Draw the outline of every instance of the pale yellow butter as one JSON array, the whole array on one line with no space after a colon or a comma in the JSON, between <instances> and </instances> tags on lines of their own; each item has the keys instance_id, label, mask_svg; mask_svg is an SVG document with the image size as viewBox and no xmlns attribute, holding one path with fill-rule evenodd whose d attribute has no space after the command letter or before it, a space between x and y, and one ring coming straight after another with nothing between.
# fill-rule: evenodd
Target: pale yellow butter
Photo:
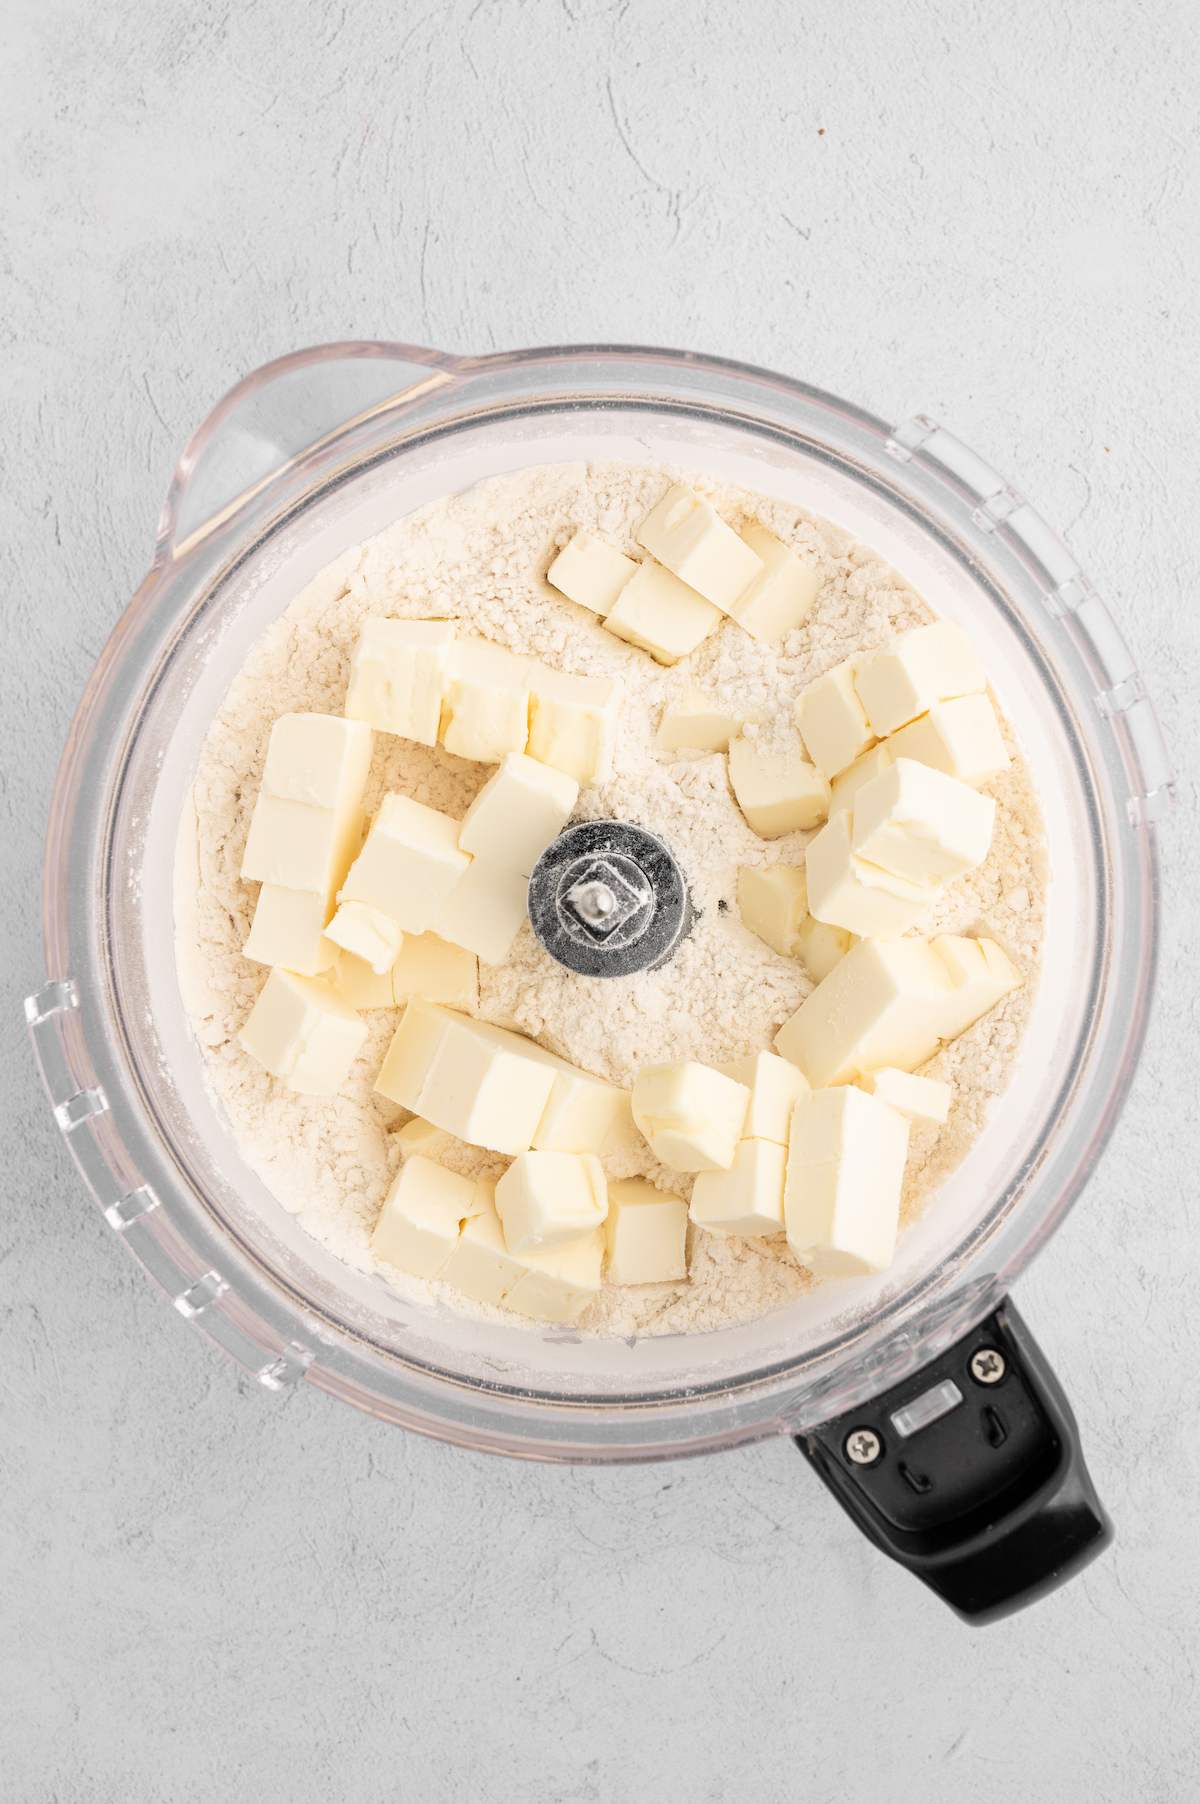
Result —
<instances>
[{"instance_id":1,"label":"pale yellow butter","mask_svg":"<svg viewBox=\"0 0 1200 1804\"><path fill-rule=\"evenodd\" d=\"M353 863L339 893L339 901L361 901L391 916L403 931L419 934L433 926L442 905L470 865L470 857L458 847L458 823L452 817L398 793L385 796L359 855Z\"/></svg>"},{"instance_id":2,"label":"pale yellow butter","mask_svg":"<svg viewBox=\"0 0 1200 1804\"><path fill-rule=\"evenodd\" d=\"M461 640L455 645L450 661L444 696L441 738L446 750L466 759L496 764L510 752L524 752L528 743L530 707L530 673L528 661L505 649L482 640Z\"/></svg>"},{"instance_id":3,"label":"pale yellow butter","mask_svg":"<svg viewBox=\"0 0 1200 1804\"><path fill-rule=\"evenodd\" d=\"M728 1168L732 1164L751 1099L747 1087L693 1060L644 1067L637 1072L631 1094L633 1119L658 1161L678 1171L699 1171Z\"/></svg>"},{"instance_id":4,"label":"pale yellow butter","mask_svg":"<svg viewBox=\"0 0 1200 1804\"><path fill-rule=\"evenodd\" d=\"M596 534L580 529L554 559L547 572L547 581L569 599L602 617L607 614L638 567L636 561L626 556Z\"/></svg>"},{"instance_id":5,"label":"pale yellow butter","mask_svg":"<svg viewBox=\"0 0 1200 1804\"><path fill-rule=\"evenodd\" d=\"M521 1274L504 1298L504 1307L531 1318L558 1323L575 1321L600 1290L604 1243L603 1230L598 1229L563 1244L520 1255Z\"/></svg>"},{"instance_id":6,"label":"pale yellow butter","mask_svg":"<svg viewBox=\"0 0 1200 1804\"><path fill-rule=\"evenodd\" d=\"M876 737L891 734L927 711L938 702L986 690L987 678L967 634L955 623L943 620L905 632L881 650L863 655L856 664L855 684L860 701Z\"/></svg>"},{"instance_id":7,"label":"pale yellow butter","mask_svg":"<svg viewBox=\"0 0 1200 1804\"><path fill-rule=\"evenodd\" d=\"M784 1227L784 1194L787 1147L772 1140L746 1138L739 1143L731 1168L726 1171L702 1171L695 1180L690 1207L691 1220L701 1229L722 1235L755 1236L778 1234Z\"/></svg>"},{"instance_id":8,"label":"pale yellow butter","mask_svg":"<svg viewBox=\"0 0 1200 1804\"><path fill-rule=\"evenodd\" d=\"M639 526L637 540L660 563L707 601L727 612L763 568L763 559L724 522L709 502L682 483L673 486Z\"/></svg>"},{"instance_id":9,"label":"pale yellow butter","mask_svg":"<svg viewBox=\"0 0 1200 1804\"><path fill-rule=\"evenodd\" d=\"M950 1085L942 1081L892 1068L884 1068L865 1075L861 1081L862 1087L908 1119L930 1124L943 1124L947 1119L952 1096Z\"/></svg>"},{"instance_id":10,"label":"pale yellow butter","mask_svg":"<svg viewBox=\"0 0 1200 1804\"><path fill-rule=\"evenodd\" d=\"M635 1285L684 1280L687 1276L686 1242L688 1205L677 1196L659 1190L645 1180L636 1178L611 1182L608 1187L608 1213L604 1224L607 1280L616 1285Z\"/></svg>"},{"instance_id":11,"label":"pale yellow butter","mask_svg":"<svg viewBox=\"0 0 1200 1804\"><path fill-rule=\"evenodd\" d=\"M537 1047L533 1049L551 1062L555 1077L547 1105L532 1142L536 1150L608 1154L624 1149L633 1143L633 1125L629 1092L574 1067Z\"/></svg>"},{"instance_id":12,"label":"pale yellow butter","mask_svg":"<svg viewBox=\"0 0 1200 1804\"><path fill-rule=\"evenodd\" d=\"M912 1071L937 1051L949 1018L954 986L947 963L925 939L908 938L885 941L868 938L853 946L776 1034L775 1045L780 1054L796 1063L815 1089L850 1082L872 1070L890 1066Z\"/></svg>"},{"instance_id":13,"label":"pale yellow butter","mask_svg":"<svg viewBox=\"0 0 1200 1804\"><path fill-rule=\"evenodd\" d=\"M762 838L777 838L794 831L812 829L827 817L831 787L821 772L794 752L771 752L752 740L738 737L729 746L729 777L739 807L750 828Z\"/></svg>"},{"instance_id":14,"label":"pale yellow butter","mask_svg":"<svg viewBox=\"0 0 1200 1804\"><path fill-rule=\"evenodd\" d=\"M996 803L960 781L915 760L899 757L892 766L864 785L856 796L852 811L854 855L901 878L931 888L954 880L979 866L986 858L993 837Z\"/></svg>"},{"instance_id":15,"label":"pale yellow butter","mask_svg":"<svg viewBox=\"0 0 1200 1804\"><path fill-rule=\"evenodd\" d=\"M739 1060L720 1064L715 1069L750 1089L750 1101L742 1131L743 1137L770 1140L782 1145L787 1143L791 1113L798 1098L808 1093L809 1085L802 1072L788 1060L769 1052L759 1052Z\"/></svg>"},{"instance_id":16,"label":"pale yellow butter","mask_svg":"<svg viewBox=\"0 0 1200 1804\"><path fill-rule=\"evenodd\" d=\"M940 935L931 941L932 949L948 975L950 987L939 1012L939 1034L946 1042L960 1035L1022 981L1020 973L997 943L989 938Z\"/></svg>"},{"instance_id":17,"label":"pale yellow butter","mask_svg":"<svg viewBox=\"0 0 1200 1804\"><path fill-rule=\"evenodd\" d=\"M369 723L371 727L431 746L437 743L450 659L456 630L449 620L365 619L352 657L345 713L348 718Z\"/></svg>"},{"instance_id":18,"label":"pale yellow butter","mask_svg":"<svg viewBox=\"0 0 1200 1804\"><path fill-rule=\"evenodd\" d=\"M474 1181L449 1170L423 1155L415 1154L403 1161L388 1193L372 1234L371 1247L377 1257L413 1275L430 1278L440 1275L458 1243L463 1222L477 1212L483 1200Z\"/></svg>"},{"instance_id":19,"label":"pale yellow butter","mask_svg":"<svg viewBox=\"0 0 1200 1804\"><path fill-rule=\"evenodd\" d=\"M260 888L250 932L243 948L243 955L255 962L284 968L303 975L314 976L332 970L338 956L338 948L325 934L332 899L323 894L264 883Z\"/></svg>"},{"instance_id":20,"label":"pale yellow butter","mask_svg":"<svg viewBox=\"0 0 1200 1804\"><path fill-rule=\"evenodd\" d=\"M757 521L742 527L740 537L762 561L763 568L728 606L728 613L752 636L764 643L775 644L789 631L800 625L810 614L819 590L819 574L815 566L803 560Z\"/></svg>"},{"instance_id":21,"label":"pale yellow butter","mask_svg":"<svg viewBox=\"0 0 1200 1804\"><path fill-rule=\"evenodd\" d=\"M328 936L339 948L366 963L376 975L386 975L390 972L400 951L403 935L398 922L382 910L362 902L347 901L340 904L327 929Z\"/></svg>"},{"instance_id":22,"label":"pale yellow butter","mask_svg":"<svg viewBox=\"0 0 1200 1804\"><path fill-rule=\"evenodd\" d=\"M364 960L346 952L339 952L330 980L339 995L356 1010L372 1010L394 1006L396 1000L393 989L391 970L377 974Z\"/></svg>"},{"instance_id":23,"label":"pale yellow butter","mask_svg":"<svg viewBox=\"0 0 1200 1804\"><path fill-rule=\"evenodd\" d=\"M607 679L574 675L535 665L530 669L531 707L528 756L573 777L579 786L607 782L612 775L619 701L615 684Z\"/></svg>"},{"instance_id":24,"label":"pale yellow butter","mask_svg":"<svg viewBox=\"0 0 1200 1804\"><path fill-rule=\"evenodd\" d=\"M510 1155L528 1150L544 1113L555 1080L553 1066L530 1054L530 1044L523 1036L416 999L408 1004L375 1083L377 1091L468 1143Z\"/></svg>"},{"instance_id":25,"label":"pale yellow butter","mask_svg":"<svg viewBox=\"0 0 1200 1804\"><path fill-rule=\"evenodd\" d=\"M986 694L977 693L933 704L928 712L895 733L887 742L896 757L912 758L972 786L984 785L1011 765L991 700Z\"/></svg>"},{"instance_id":26,"label":"pale yellow butter","mask_svg":"<svg viewBox=\"0 0 1200 1804\"><path fill-rule=\"evenodd\" d=\"M272 968L238 1037L239 1043L263 1067L296 1093L332 1096L342 1087L366 1036L368 1027L326 981Z\"/></svg>"},{"instance_id":27,"label":"pale yellow butter","mask_svg":"<svg viewBox=\"0 0 1200 1804\"><path fill-rule=\"evenodd\" d=\"M881 938L898 937L913 928L929 910L937 896L937 885L923 885L888 871L860 856L854 849L854 812L848 808L838 811L809 843L805 853L809 911L817 920L859 935Z\"/></svg>"},{"instance_id":28,"label":"pale yellow butter","mask_svg":"<svg viewBox=\"0 0 1200 1804\"><path fill-rule=\"evenodd\" d=\"M688 689L676 700L669 701L663 711L656 739L659 748L666 751L689 749L713 752L729 750L730 739L740 733L745 721L744 717L727 711L712 697L697 689Z\"/></svg>"},{"instance_id":29,"label":"pale yellow butter","mask_svg":"<svg viewBox=\"0 0 1200 1804\"><path fill-rule=\"evenodd\" d=\"M806 914L800 925L796 938L796 954L815 983L820 984L857 941L858 937L844 929L815 919L811 914Z\"/></svg>"},{"instance_id":30,"label":"pale yellow butter","mask_svg":"<svg viewBox=\"0 0 1200 1804\"><path fill-rule=\"evenodd\" d=\"M807 887L803 866L774 865L766 868L742 867L737 873L737 899L743 924L780 955L790 957L798 953L800 932L807 913Z\"/></svg>"},{"instance_id":31,"label":"pale yellow butter","mask_svg":"<svg viewBox=\"0 0 1200 1804\"><path fill-rule=\"evenodd\" d=\"M850 765L831 781L830 815L851 805L861 788L892 765L895 755L892 741L881 741L863 753Z\"/></svg>"},{"instance_id":32,"label":"pale yellow butter","mask_svg":"<svg viewBox=\"0 0 1200 1804\"><path fill-rule=\"evenodd\" d=\"M794 709L795 719L813 764L830 780L845 770L870 747L875 736L855 687L855 660L847 659L808 685L798 697Z\"/></svg>"},{"instance_id":33,"label":"pale yellow butter","mask_svg":"<svg viewBox=\"0 0 1200 1804\"><path fill-rule=\"evenodd\" d=\"M439 936L492 965L506 961L528 913L528 881L525 876L477 857L442 902L435 915Z\"/></svg>"},{"instance_id":34,"label":"pale yellow butter","mask_svg":"<svg viewBox=\"0 0 1200 1804\"><path fill-rule=\"evenodd\" d=\"M439 1275L441 1280L475 1301L496 1305L503 1303L516 1282L529 1270L528 1266L508 1252L499 1218L494 1205L495 1184L477 1179L477 1192L484 1206L464 1222L457 1242Z\"/></svg>"},{"instance_id":35,"label":"pale yellow butter","mask_svg":"<svg viewBox=\"0 0 1200 1804\"><path fill-rule=\"evenodd\" d=\"M272 728L261 787L251 821L241 868L243 878L286 888L304 890L331 899L358 847L361 834L361 803L370 763L373 739L370 727L335 716L315 714L290 714L280 717Z\"/></svg>"},{"instance_id":36,"label":"pale yellow butter","mask_svg":"<svg viewBox=\"0 0 1200 1804\"><path fill-rule=\"evenodd\" d=\"M459 846L481 862L527 879L541 854L562 829L577 801L579 786L575 778L521 753L509 753L469 806L461 824L458 837Z\"/></svg>"},{"instance_id":37,"label":"pale yellow butter","mask_svg":"<svg viewBox=\"0 0 1200 1804\"><path fill-rule=\"evenodd\" d=\"M721 623L722 611L701 597L660 564L647 561L625 587L604 621L605 628L621 639L648 652L657 662L671 666L690 653Z\"/></svg>"},{"instance_id":38,"label":"pale yellow butter","mask_svg":"<svg viewBox=\"0 0 1200 1804\"><path fill-rule=\"evenodd\" d=\"M560 1245L602 1225L608 1210L607 1180L599 1159L590 1154L532 1150L518 1154L497 1184L495 1199L508 1250L518 1256Z\"/></svg>"},{"instance_id":39,"label":"pale yellow butter","mask_svg":"<svg viewBox=\"0 0 1200 1804\"><path fill-rule=\"evenodd\" d=\"M788 1158L784 1208L788 1245L802 1263L821 1276L846 1276L885 1270L893 1257L898 1228L901 1191L908 1139L908 1123L884 1103L852 1086L817 1090L797 1105L793 1117Z\"/></svg>"},{"instance_id":40,"label":"pale yellow butter","mask_svg":"<svg viewBox=\"0 0 1200 1804\"><path fill-rule=\"evenodd\" d=\"M478 959L474 954L430 931L417 935L405 935L399 954L392 968L391 985L395 1003L403 1003L414 996L469 1013L477 1011L479 1003Z\"/></svg>"},{"instance_id":41,"label":"pale yellow butter","mask_svg":"<svg viewBox=\"0 0 1200 1804\"><path fill-rule=\"evenodd\" d=\"M418 1154L434 1160L451 1144L452 1137L420 1116L415 1116L396 1132L395 1138L403 1159Z\"/></svg>"}]
</instances>

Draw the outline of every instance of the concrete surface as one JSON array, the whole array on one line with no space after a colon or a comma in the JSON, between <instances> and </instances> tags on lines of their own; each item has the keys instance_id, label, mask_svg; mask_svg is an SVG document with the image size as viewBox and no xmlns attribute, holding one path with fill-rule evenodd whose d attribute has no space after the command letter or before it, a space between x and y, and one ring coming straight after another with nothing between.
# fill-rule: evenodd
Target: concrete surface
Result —
<instances>
[{"instance_id":1,"label":"concrete surface","mask_svg":"<svg viewBox=\"0 0 1200 1804\"><path fill-rule=\"evenodd\" d=\"M1197 1796L1197 1249L1195 705L1196 701L1197 13L1192 0L829 4L465 4L9 0L5 16L0 533L3 605L4 1214L0 1229L0 1791L15 1804L155 1804L159 1800L363 1801L886 1800L1148 1804ZM569 339L668 342L777 365L898 418L927 408L992 459L1057 521L1126 622L1176 752L1184 807L1164 835L1173 896L1163 996L1132 1102L1085 1201L1019 1291L1073 1395L1120 1539L1088 1576L1028 1615L974 1636L855 1538L785 1443L678 1466L607 1472L535 1469L454 1453L357 1418L314 1394L260 1395L163 1305L83 1197L33 1080L16 1014L42 973L34 906L40 838L58 749L84 676L140 575L174 455L227 384L271 355L316 340L377 334L470 349Z\"/></svg>"}]
</instances>

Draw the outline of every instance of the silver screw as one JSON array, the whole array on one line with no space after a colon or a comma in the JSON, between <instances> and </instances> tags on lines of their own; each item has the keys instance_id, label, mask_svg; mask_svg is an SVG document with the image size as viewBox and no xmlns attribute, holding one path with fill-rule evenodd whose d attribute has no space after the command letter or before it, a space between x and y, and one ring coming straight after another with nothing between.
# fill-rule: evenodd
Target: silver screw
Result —
<instances>
[{"instance_id":1,"label":"silver screw","mask_svg":"<svg viewBox=\"0 0 1200 1804\"><path fill-rule=\"evenodd\" d=\"M617 899L611 888L600 880L593 879L577 886L570 891L567 899L574 907L577 914L589 926L597 927L603 924L617 907Z\"/></svg>"},{"instance_id":2,"label":"silver screw","mask_svg":"<svg viewBox=\"0 0 1200 1804\"><path fill-rule=\"evenodd\" d=\"M844 1450L848 1459L854 1464L860 1466L867 1466L876 1462L882 1454L882 1444L879 1436L870 1428L857 1428L848 1435L844 1444Z\"/></svg>"},{"instance_id":3,"label":"silver screw","mask_svg":"<svg viewBox=\"0 0 1200 1804\"><path fill-rule=\"evenodd\" d=\"M970 1371L975 1380L984 1385L994 1385L1004 1377L1006 1370L1006 1361L1000 1352L991 1348L981 1348L972 1355L970 1362Z\"/></svg>"}]
</instances>

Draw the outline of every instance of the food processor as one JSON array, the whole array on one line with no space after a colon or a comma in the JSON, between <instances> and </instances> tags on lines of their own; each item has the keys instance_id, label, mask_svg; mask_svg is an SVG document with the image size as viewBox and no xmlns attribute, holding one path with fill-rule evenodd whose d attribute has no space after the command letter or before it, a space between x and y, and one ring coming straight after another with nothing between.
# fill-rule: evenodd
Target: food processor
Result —
<instances>
[{"instance_id":1,"label":"food processor","mask_svg":"<svg viewBox=\"0 0 1200 1804\"><path fill-rule=\"evenodd\" d=\"M742 364L662 350L584 345L471 357L390 343L317 346L269 364L234 387L190 440L170 487L149 572L97 662L68 735L49 820L44 879L45 974L25 1009L53 1115L103 1216L175 1306L271 1392L305 1381L382 1419L468 1447L551 1460L642 1460L711 1450L787 1433L874 1543L917 1573L969 1621L988 1621L1068 1576L1103 1546L1110 1528L1087 1478L1068 1405L1006 1293L1084 1187L1128 1089L1150 1006L1158 909L1155 825L1173 799L1169 766L1152 706L1118 628L1073 557L1030 505L979 457L924 414L894 426L801 382ZM248 1168L207 1086L176 973L174 930L199 876L175 855L200 746L229 683L260 633L332 559L417 507L487 477L537 464L598 459L653 461L734 481L829 518L894 565L935 610L969 629L1039 788L1052 864L1043 970L1019 1061L970 1153L903 1236L888 1272L820 1285L762 1318L706 1332L626 1340L474 1320L399 1296L380 1278L350 1269L304 1232Z\"/></svg>"}]
</instances>

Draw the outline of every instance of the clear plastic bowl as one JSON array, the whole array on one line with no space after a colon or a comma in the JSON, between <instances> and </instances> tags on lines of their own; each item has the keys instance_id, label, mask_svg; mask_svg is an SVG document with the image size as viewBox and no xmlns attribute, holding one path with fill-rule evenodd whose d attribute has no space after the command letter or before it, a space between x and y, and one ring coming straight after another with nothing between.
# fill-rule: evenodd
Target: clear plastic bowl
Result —
<instances>
[{"instance_id":1,"label":"clear plastic bowl","mask_svg":"<svg viewBox=\"0 0 1200 1804\"><path fill-rule=\"evenodd\" d=\"M152 567L97 664L69 734L49 822L43 902L47 977L26 1008L55 1118L107 1220L185 1314L272 1390L303 1379L377 1416L466 1445L552 1459L628 1459L696 1451L823 1422L915 1370L990 1311L1076 1198L1112 1127L1138 1055L1150 995L1156 931L1155 821L1171 801L1170 772L1153 711L1120 633L1068 550L1027 503L958 440L922 415L894 428L825 393L752 367L663 351L581 346L468 359L392 344L345 344L299 353L256 372L219 404L184 453L164 512ZM421 503L489 475L535 463L600 456L658 459L723 475L831 517L896 565L938 611L964 622L979 645L1040 787L1054 863L1043 981L1015 1077L968 1158L901 1241L895 1266L882 1278L824 1285L764 1319L703 1334L623 1342L479 1323L414 1305L338 1262L297 1226L246 1167L207 1091L179 993L172 948L172 871L178 823L202 739L229 681L262 628L335 555Z\"/></svg>"}]
</instances>

